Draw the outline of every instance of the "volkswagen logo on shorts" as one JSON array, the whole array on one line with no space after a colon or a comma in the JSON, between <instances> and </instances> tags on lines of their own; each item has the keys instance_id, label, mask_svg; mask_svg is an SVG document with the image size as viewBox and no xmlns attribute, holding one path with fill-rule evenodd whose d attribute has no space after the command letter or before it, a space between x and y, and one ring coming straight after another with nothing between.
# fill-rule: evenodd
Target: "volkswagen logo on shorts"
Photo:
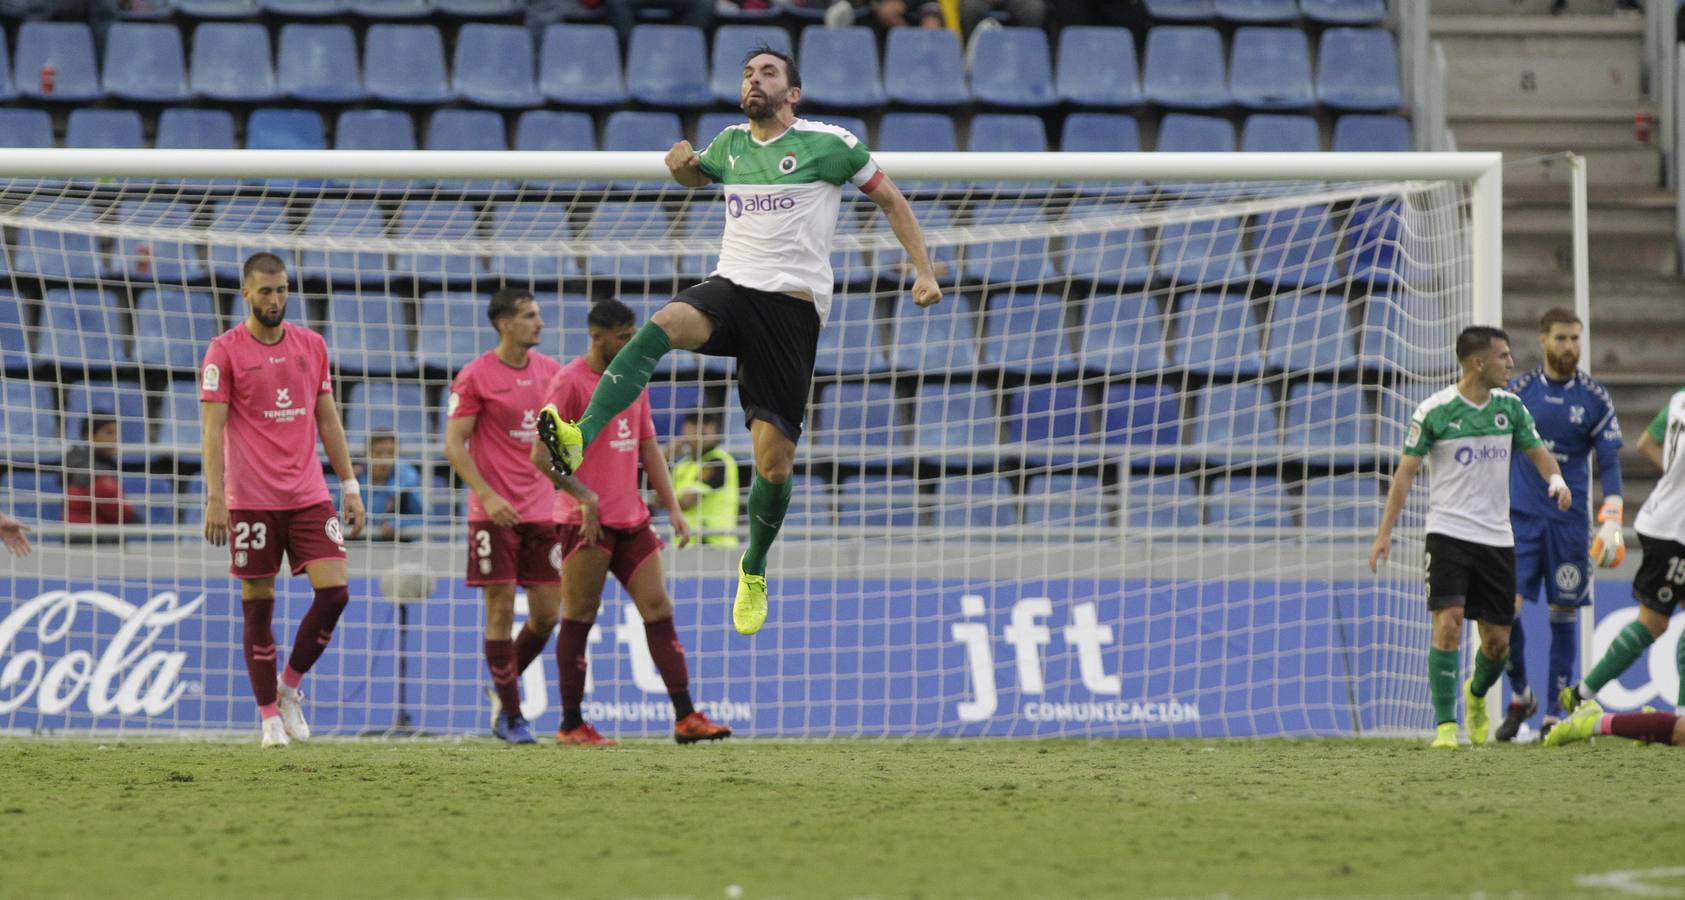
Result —
<instances>
[{"instance_id":1,"label":"volkswagen logo on shorts","mask_svg":"<svg viewBox=\"0 0 1685 900\"><path fill-rule=\"evenodd\" d=\"M325 527L325 531L330 540L339 545L343 545L344 541L342 527L338 516L332 516L327 521Z\"/></svg>"},{"instance_id":2,"label":"volkswagen logo on shorts","mask_svg":"<svg viewBox=\"0 0 1685 900\"><path fill-rule=\"evenodd\" d=\"M1565 563L1558 568L1555 574L1555 581L1557 588L1566 593L1572 593L1577 591L1581 585L1582 573L1578 567L1570 563Z\"/></svg>"}]
</instances>

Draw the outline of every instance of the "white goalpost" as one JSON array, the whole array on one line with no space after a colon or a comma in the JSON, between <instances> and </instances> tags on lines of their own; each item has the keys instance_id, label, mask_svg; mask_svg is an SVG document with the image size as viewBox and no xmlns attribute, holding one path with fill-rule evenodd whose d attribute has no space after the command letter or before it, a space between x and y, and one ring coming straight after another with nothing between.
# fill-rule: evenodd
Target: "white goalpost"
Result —
<instances>
[{"instance_id":1,"label":"white goalpost","mask_svg":"<svg viewBox=\"0 0 1685 900\"><path fill-rule=\"evenodd\" d=\"M665 551L697 706L745 736L1215 736L1419 734L1431 726L1424 664L1429 631L1420 575L1426 491L1418 487L1396 531L1392 561L1375 577L1365 561L1409 413L1424 396L1456 379L1452 343L1461 326L1502 322L1502 172L1498 153L1280 154L876 153L914 203L946 297L934 309L915 308L900 246L870 199L846 188L833 259L837 294L821 341L789 517L771 558L769 624L752 639L730 629L738 546ZM352 605L310 681L312 727L323 733L476 733L486 726L481 598L465 586L465 498L443 458L442 411L454 371L494 343L485 302L506 283L532 289L546 321L541 351L563 359L582 353L589 304L614 296L645 318L712 267L728 210L717 188L689 191L670 182L659 153L0 150L0 220L7 248L0 280L0 508L32 524L37 552L0 570L0 732L247 732L256 722L240 651L238 592L223 551L203 542L196 375L208 338L242 320L238 264L253 251L279 252L293 274L288 321L325 332L354 457L366 467L368 437L389 433L421 484L383 511L392 538L351 543ZM585 717L612 734L666 736L671 714L631 603L610 587L594 630ZM730 360L677 351L660 365L649 392L664 441L688 415L717 418L747 481L751 461ZM548 652L525 676L526 711L538 727L556 727L555 662ZM277 639L288 646L310 591L278 582ZM79 453L95 420L117 422L115 449ZM116 483L133 513L87 492ZM67 522L92 511L130 524Z\"/></svg>"}]
</instances>

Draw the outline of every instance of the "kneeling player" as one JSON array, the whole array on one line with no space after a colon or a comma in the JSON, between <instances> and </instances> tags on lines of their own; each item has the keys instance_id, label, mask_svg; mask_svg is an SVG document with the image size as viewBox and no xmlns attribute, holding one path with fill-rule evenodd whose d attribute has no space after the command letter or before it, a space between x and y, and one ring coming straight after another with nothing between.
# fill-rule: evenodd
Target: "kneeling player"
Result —
<instances>
[{"instance_id":1,"label":"kneeling player","mask_svg":"<svg viewBox=\"0 0 1685 900\"><path fill-rule=\"evenodd\" d=\"M557 740L565 744L605 746L613 744L582 718L587 640L598 610L607 573L612 572L631 597L645 623L648 650L672 698L676 720L674 738L682 744L728 737L731 729L712 722L691 702L683 647L676 634L659 551L663 547L638 490L638 467L640 460L661 503L670 514L680 547L689 542L689 529L673 491L667 464L656 438L646 390L605 428L593 445L597 448L573 475L599 496L598 504L583 503L564 492L557 495L556 510L564 556L562 576L563 614L557 646L563 719ZM545 401L571 420L583 412L609 362L633 337L635 320L629 307L610 299L594 306L587 318L591 342L588 353L564 366L545 391ZM536 444L531 455L532 462L559 486L564 483L545 448Z\"/></svg>"}]
</instances>

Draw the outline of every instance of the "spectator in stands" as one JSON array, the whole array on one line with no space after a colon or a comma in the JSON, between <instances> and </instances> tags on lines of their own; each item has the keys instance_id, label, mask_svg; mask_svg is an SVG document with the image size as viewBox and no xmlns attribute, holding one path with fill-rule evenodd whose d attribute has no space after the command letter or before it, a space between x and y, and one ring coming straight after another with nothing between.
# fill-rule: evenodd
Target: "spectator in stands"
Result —
<instances>
[{"instance_id":1,"label":"spectator in stands","mask_svg":"<svg viewBox=\"0 0 1685 900\"><path fill-rule=\"evenodd\" d=\"M706 28L712 18L713 0L532 0L527 4L526 23L540 41L545 26L566 20L592 19L600 15L619 33L623 52L641 10L668 10L672 15L668 23Z\"/></svg>"},{"instance_id":2,"label":"spectator in stands","mask_svg":"<svg viewBox=\"0 0 1685 900\"><path fill-rule=\"evenodd\" d=\"M882 30L900 27L909 27L940 28L945 27L941 6L938 2L917 2L917 0L874 0L871 4L875 19Z\"/></svg>"},{"instance_id":3,"label":"spectator in stands","mask_svg":"<svg viewBox=\"0 0 1685 900\"><path fill-rule=\"evenodd\" d=\"M138 523L144 519L133 506L124 502L118 453L119 431L117 422L106 413L94 413L85 422L85 443L70 449L65 458L66 521L72 523L110 525Z\"/></svg>"},{"instance_id":4,"label":"spectator in stands","mask_svg":"<svg viewBox=\"0 0 1685 900\"><path fill-rule=\"evenodd\" d=\"M673 487L680 507L693 525L702 535L701 543L714 546L736 546L739 511L739 468L737 460L720 446L721 424L716 416L693 413L685 415L680 432L669 449L669 456L672 461Z\"/></svg>"},{"instance_id":5,"label":"spectator in stands","mask_svg":"<svg viewBox=\"0 0 1685 900\"><path fill-rule=\"evenodd\" d=\"M367 492L368 535L371 540L402 541L418 538L423 522L424 506L420 492L421 474L415 465L398 462L398 442L395 434L378 432L370 434L367 444L367 462L361 478Z\"/></svg>"},{"instance_id":6,"label":"spectator in stands","mask_svg":"<svg viewBox=\"0 0 1685 900\"><path fill-rule=\"evenodd\" d=\"M1048 0L961 0L960 7L961 35L970 35L974 33L978 25L986 20L993 21L993 13L1004 12L1008 15L1007 25L1040 28L1047 22Z\"/></svg>"},{"instance_id":7,"label":"spectator in stands","mask_svg":"<svg viewBox=\"0 0 1685 900\"><path fill-rule=\"evenodd\" d=\"M4 513L0 513L0 540L14 556L21 557L29 555L32 549L27 536L28 527L18 520Z\"/></svg>"}]
</instances>

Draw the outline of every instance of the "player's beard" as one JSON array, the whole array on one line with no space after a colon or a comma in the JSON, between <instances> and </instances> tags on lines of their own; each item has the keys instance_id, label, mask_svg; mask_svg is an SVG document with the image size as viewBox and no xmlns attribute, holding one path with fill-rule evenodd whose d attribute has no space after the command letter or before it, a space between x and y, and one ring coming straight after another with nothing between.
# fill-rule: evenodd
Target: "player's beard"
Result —
<instances>
[{"instance_id":1,"label":"player's beard","mask_svg":"<svg viewBox=\"0 0 1685 900\"><path fill-rule=\"evenodd\" d=\"M1568 351L1558 355L1547 354L1547 361L1552 372L1572 372L1577 369L1579 354L1574 351Z\"/></svg>"},{"instance_id":2,"label":"player's beard","mask_svg":"<svg viewBox=\"0 0 1685 900\"><path fill-rule=\"evenodd\" d=\"M776 95L762 94L759 101L746 97L739 106L749 119L757 121L765 121L775 118L778 112L782 108L787 92Z\"/></svg>"},{"instance_id":3,"label":"player's beard","mask_svg":"<svg viewBox=\"0 0 1685 900\"><path fill-rule=\"evenodd\" d=\"M279 327L285 319L286 307L284 304L277 307L272 313L259 309L254 309L253 313L260 323L269 328Z\"/></svg>"}]
</instances>

